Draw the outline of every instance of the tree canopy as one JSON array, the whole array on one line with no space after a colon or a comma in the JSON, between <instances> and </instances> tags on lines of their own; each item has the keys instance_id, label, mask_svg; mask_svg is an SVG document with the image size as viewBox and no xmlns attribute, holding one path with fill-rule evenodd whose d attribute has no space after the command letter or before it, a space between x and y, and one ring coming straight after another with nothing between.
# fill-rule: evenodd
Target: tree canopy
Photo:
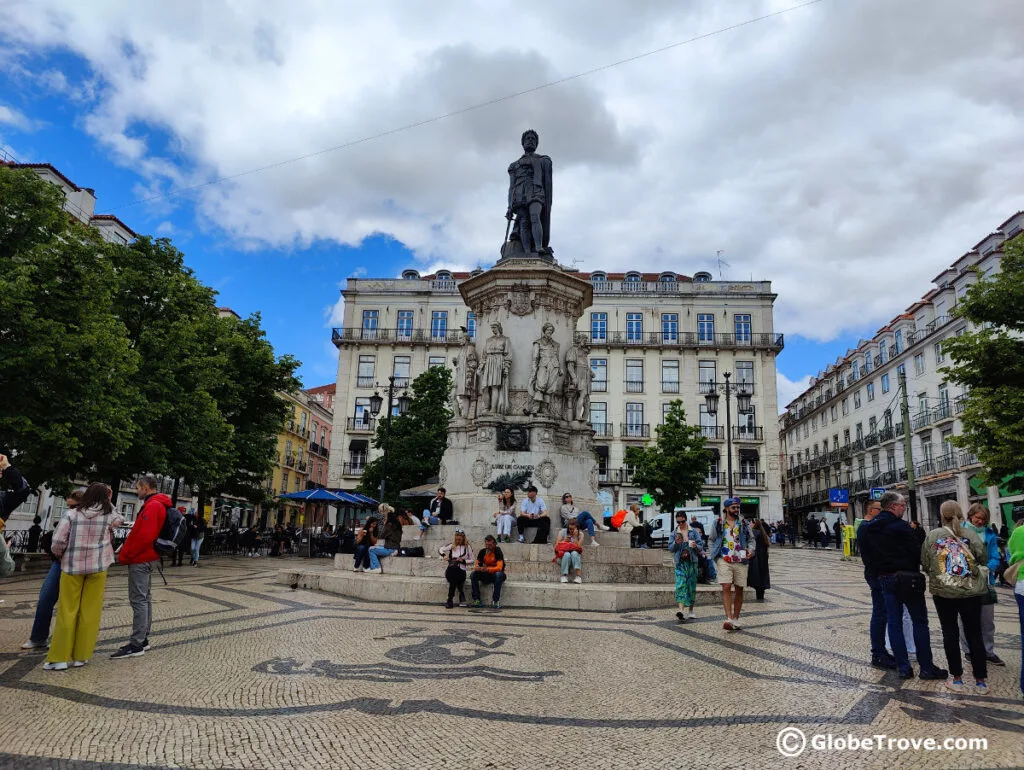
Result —
<instances>
[{"instance_id":1,"label":"tree canopy","mask_svg":"<svg viewBox=\"0 0 1024 770\"><path fill-rule=\"evenodd\" d=\"M1024 235L1004 243L1001 271L972 285L955 310L955 314L971 322L971 327L961 335L947 339L942 347L954 363L945 369L950 380L965 387L967 392L964 410L960 416L963 428L962 434L954 438L954 443L973 452L985 467L985 480L994 486L1010 476L1010 489L1024 489L1024 479L1019 476L1024 455L1024 298Z\"/></svg>"},{"instance_id":2,"label":"tree canopy","mask_svg":"<svg viewBox=\"0 0 1024 770\"><path fill-rule=\"evenodd\" d=\"M710 465L710 456L705 445L705 440L699 427L687 424L681 401L676 400L671 403L663 424L656 427L656 440L648 447L631 447L626 450L624 461L627 465L634 468L633 483L650 493L661 511L672 511L677 506L699 496Z\"/></svg>"},{"instance_id":3,"label":"tree canopy","mask_svg":"<svg viewBox=\"0 0 1024 770\"><path fill-rule=\"evenodd\" d=\"M451 373L446 367L434 366L414 379L411 385L412 398L407 415L392 417L387 462L385 501L398 507L400 490L426 483L431 478L437 476L447 441L448 424L453 414L450 404L450 398L453 382ZM378 497L380 481L384 471L384 457L380 456L366 465L357 491L372 497ZM374 447L382 450L385 444L386 420L380 418L374 439Z\"/></svg>"},{"instance_id":4,"label":"tree canopy","mask_svg":"<svg viewBox=\"0 0 1024 770\"><path fill-rule=\"evenodd\" d=\"M159 473L258 500L273 466L275 437L283 424L286 406L278 391L295 391L297 362L290 356L276 357L256 316L243 320L219 317L213 290L203 285L184 263L184 255L166 239L141 238L128 245L112 244L62 211L59 190L28 170L0 168L0 393L0 441L13 447L18 464L31 482L63 488L71 477L124 478L139 472Z\"/></svg>"}]
</instances>

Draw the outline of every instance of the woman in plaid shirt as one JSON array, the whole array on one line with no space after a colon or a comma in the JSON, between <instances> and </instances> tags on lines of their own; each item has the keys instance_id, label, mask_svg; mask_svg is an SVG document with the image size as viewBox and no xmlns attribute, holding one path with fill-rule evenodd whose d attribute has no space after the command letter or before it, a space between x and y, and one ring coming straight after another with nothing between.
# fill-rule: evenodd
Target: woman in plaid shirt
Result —
<instances>
[{"instance_id":1,"label":"woman in plaid shirt","mask_svg":"<svg viewBox=\"0 0 1024 770\"><path fill-rule=\"evenodd\" d=\"M123 517L112 507L109 487L101 483L94 483L89 486L77 507L69 511L53 535L52 552L61 559L61 576L55 628L44 670L66 670L70 659L72 667L80 667L87 663L93 652L98 635L107 570L114 560L111 538L113 529L123 524Z\"/></svg>"}]
</instances>

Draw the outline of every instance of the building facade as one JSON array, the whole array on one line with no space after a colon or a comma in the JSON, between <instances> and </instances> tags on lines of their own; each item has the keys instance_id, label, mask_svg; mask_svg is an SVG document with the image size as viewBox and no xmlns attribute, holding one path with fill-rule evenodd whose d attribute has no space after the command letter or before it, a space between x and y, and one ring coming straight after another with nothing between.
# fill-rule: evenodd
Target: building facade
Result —
<instances>
[{"instance_id":1,"label":"building facade","mask_svg":"<svg viewBox=\"0 0 1024 770\"><path fill-rule=\"evenodd\" d=\"M593 284L594 302L580 320L576 333L589 341L593 377L590 411L605 505L617 508L640 498L644 491L633 485L632 471L624 462L626 447L648 445L672 400L681 400L690 424L700 424L715 458L701 500L717 507L731 485L748 515L781 516L781 481L779 464L775 359L784 342L773 326L773 295L769 282L715 282L707 272L690 277L673 273L609 272L573 273ZM332 330L332 338L339 351L334 417L335 451L331 454L329 486L354 490L368 461L375 457L372 441L377 419L370 411L370 397L393 377L400 388L431 366L451 366L463 326L478 340L476 320L463 302L457 285L475 273L440 272L425 276L408 269L397 279L349 279L342 293L345 301L343 327ZM733 424L726 427L724 402L714 418L706 412L704 394L723 382L726 371L752 395L752 410L739 415L732 401ZM727 428L733 445L733 477L727 478Z\"/></svg>"},{"instance_id":2,"label":"building facade","mask_svg":"<svg viewBox=\"0 0 1024 770\"><path fill-rule=\"evenodd\" d=\"M812 379L809 388L789 404L778 422L785 454L785 487L788 516L800 522L811 512L828 509L830 488L847 489L851 501L850 516L861 516L871 488L887 488L907 493L912 470L919 518L926 527L937 525L939 505L947 499L955 499L965 508L974 501L986 502L995 520L1024 498L1005 494L1006 490L980 484L978 458L953 446L951 439L960 433L964 392L947 380L942 368L950 363L941 349L943 341L966 331L967 323L952 312L971 284L1000 270L1003 242L1019 234L1024 226L1024 212L1018 212L937 276L930 290L878 331ZM905 375L910 423L901 416L900 377ZM912 463L904 461L908 441Z\"/></svg>"}]
</instances>

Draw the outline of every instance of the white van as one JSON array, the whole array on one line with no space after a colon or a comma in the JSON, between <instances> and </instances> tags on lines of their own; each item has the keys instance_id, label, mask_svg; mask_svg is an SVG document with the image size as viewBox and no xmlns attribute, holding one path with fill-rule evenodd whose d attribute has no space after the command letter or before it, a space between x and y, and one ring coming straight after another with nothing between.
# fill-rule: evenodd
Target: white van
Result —
<instances>
[{"instance_id":1,"label":"white van","mask_svg":"<svg viewBox=\"0 0 1024 770\"><path fill-rule=\"evenodd\" d=\"M706 532L710 532L716 516L713 508L708 506L685 507L679 506L671 513L661 513L653 517L649 521L651 528L651 537L653 544L662 547L666 547L670 536L675 528L675 515L680 512L685 512L689 521L696 518L704 528Z\"/></svg>"}]
</instances>

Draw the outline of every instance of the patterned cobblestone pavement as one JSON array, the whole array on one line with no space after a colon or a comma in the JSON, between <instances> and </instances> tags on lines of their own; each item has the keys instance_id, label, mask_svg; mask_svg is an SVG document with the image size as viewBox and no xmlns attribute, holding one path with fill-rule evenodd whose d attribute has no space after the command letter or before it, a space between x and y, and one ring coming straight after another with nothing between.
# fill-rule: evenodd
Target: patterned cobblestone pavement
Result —
<instances>
[{"instance_id":1,"label":"patterned cobblestone pavement","mask_svg":"<svg viewBox=\"0 0 1024 770\"><path fill-rule=\"evenodd\" d=\"M17 650L28 635L41 573L0 581L0 768L182 767L187 768L526 768L829 767L943 768L1024 767L1024 704L1017 686L1020 657L1016 608L1005 591L997 608L997 649L1008 667L991 669L989 696L949 695L938 682L899 681L893 673L870 668L867 641L868 596L858 568L829 553L772 549L772 588L765 603L748 603L743 631L726 633L714 594L700 594L696 621L679 626L670 610L615 614L526 610L474 611L423 606L372 605L273 584L281 560L211 559L200 569L168 569L169 588L155 579L153 649L143 657L112 662L107 656L127 639L131 621L124 570L115 569L109 579L99 647L90 665L66 672L42 672L42 655ZM988 751L818 751L809 745L799 758L783 758L775 748L779 730L791 726L812 734L903 739L986 738ZM933 647L942 662L937 620L931 617Z\"/></svg>"}]
</instances>

